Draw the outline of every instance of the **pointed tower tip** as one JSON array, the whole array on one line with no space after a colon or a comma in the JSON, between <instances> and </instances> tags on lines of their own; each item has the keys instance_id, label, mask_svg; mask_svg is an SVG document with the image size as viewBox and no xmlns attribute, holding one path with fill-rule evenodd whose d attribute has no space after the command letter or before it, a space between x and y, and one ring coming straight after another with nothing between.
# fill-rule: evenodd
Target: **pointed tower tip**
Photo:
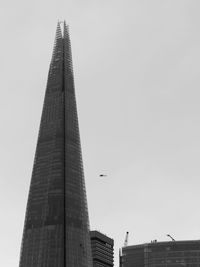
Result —
<instances>
[{"instance_id":1,"label":"pointed tower tip","mask_svg":"<svg viewBox=\"0 0 200 267\"><path fill-rule=\"evenodd\" d=\"M61 29L59 20L58 19L57 25L55 38L54 42L53 55L52 53L51 65L53 62L55 57L56 51L57 48L59 43L60 43L60 41L63 37Z\"/></svg>"},{"instance_id":2,"label":"pointed tower tip","mask_svg":"<svg viewBox=\"0 0 200 267\"><path fill-rule=\"evenodd\" d=\"M64 37L68 36L69 39L69 25L65 23L67 22L64 21Z\"/></svg>"},{"instance_id":3,"label":"pointed tower tip","mask_svg":"<svg viewBox=\"0 0 200 267\"><path fill-rule=\"evenodd\" d=\"M61 21L63 20L58 20L57 28L61 28L60 29L62 36L64 36L64 32L68 32L69 30L69 25L65 23L67 22L65 20Z\"/></svg>"},{"instance_id":4,"label":"pointed tower tip","mask_svg":"<svg viewBox=\"0 0 200 267\"><path fill-rule=\"evenodd\" d=\"M60 25L60 21L59 20L57 24L56 35L56 39L61 38L62 38L62 33Z\"/></svg>"}]
</instances>

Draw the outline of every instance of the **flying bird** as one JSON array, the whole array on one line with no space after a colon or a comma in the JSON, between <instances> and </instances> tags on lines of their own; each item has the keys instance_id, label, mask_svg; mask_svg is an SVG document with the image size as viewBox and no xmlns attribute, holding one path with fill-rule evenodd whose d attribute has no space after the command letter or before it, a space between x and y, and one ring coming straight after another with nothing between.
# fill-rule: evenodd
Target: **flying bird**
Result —
<instances>
[{"instance_id":1,"label":"flying bird","mask_svg":"<svg viewBox=\"0 0 200 267\"><path fill-rule=\"evenodd\" d=\"M100 174L99 177L106 177L108 176L104 174Z\"/></svg>"}]
</instances>

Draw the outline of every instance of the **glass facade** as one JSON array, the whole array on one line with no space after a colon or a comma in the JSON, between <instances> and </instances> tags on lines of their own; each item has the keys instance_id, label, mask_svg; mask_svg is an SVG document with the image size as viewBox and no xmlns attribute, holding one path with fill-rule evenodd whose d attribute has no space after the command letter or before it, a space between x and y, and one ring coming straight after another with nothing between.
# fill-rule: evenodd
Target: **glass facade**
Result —
<instances>
[{"instance_id":1,"label":"glass facade","mask_svg":"<svg viewBox=\"0 0 200 267\"><path fill-rule=\"evenodd\" d=\"M122 254L120 258L120 267L177 267L179 266L200 267L200 241L199 240L195 241L183 241L161 242L157 242L140 245L126 247L122 248Z\"/></svg>"},{"instance_id":2,"label":"glass facade","mask_svg":"<svg viewBox=\"0 0 200 267\"><path fill-rule=\"evenodd\" d=\"M53 54L50 66L45 97L36 151L32 176L27 206L20 258L20 267L92 267L92 262L88 214L83 169L81 151L77 112L74 85L70 42L68 29L64 22L63 34L58 22Z\"/></svg>"}]
</instances>

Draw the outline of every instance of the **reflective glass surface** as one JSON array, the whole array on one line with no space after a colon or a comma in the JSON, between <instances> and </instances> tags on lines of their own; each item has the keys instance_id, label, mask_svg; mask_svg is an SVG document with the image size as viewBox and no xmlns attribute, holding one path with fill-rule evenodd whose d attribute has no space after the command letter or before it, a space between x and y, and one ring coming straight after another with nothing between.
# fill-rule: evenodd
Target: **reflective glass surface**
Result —
<instances>
[{"instance_id":1,"label":"reflective glass surface","mask_svg":"<svg viewBox=\"0 0 200 267\"><path fill-rule=\"evenodd\" d=\"M84 179L82 163L81 151L75 95L71 55L71 51L68 30L64 23L63 35L61 32L60 24L58 24L53 54L49 72L37 146L27 206L20 258L20 267L63 267L67 266L72 267L91 267L92 265L88 214Z\"/></svg>"}]
</instances>

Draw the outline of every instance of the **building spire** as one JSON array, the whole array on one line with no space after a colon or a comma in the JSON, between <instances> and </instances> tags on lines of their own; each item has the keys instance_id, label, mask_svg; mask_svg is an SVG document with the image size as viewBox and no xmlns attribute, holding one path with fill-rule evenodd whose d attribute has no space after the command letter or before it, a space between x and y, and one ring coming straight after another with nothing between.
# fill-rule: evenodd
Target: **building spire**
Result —
<instances>
[{"instance_id":1,"label":"building spire","mask_svg":"<svg viewBox=\"0 0 200 267\"><path fill-rule=\"evenodd\" d=\"M89 232L89 224L85 186L79 130L72 63L71 48L68 29L65 22L63 24L63 35L61 29L60 23L58 21L52 58L50 66L44 103L38 139L27 206L20 260L20 267L39 267L43 266L54 267L92 267L91 246Z\"/></svg>"},{"instance_id":2,"label":"building spire","mask_svg":"<svg viewBox=\"0 0 200 267\"><path fill-rule=\"evenodd\" d=\"M58 44L61 40L62 38L62 33L59 21L57 24L57 25L55 38L54 43L52 56L51 63L53 63L55 56Z\"/></svg>"}]
</instances>

